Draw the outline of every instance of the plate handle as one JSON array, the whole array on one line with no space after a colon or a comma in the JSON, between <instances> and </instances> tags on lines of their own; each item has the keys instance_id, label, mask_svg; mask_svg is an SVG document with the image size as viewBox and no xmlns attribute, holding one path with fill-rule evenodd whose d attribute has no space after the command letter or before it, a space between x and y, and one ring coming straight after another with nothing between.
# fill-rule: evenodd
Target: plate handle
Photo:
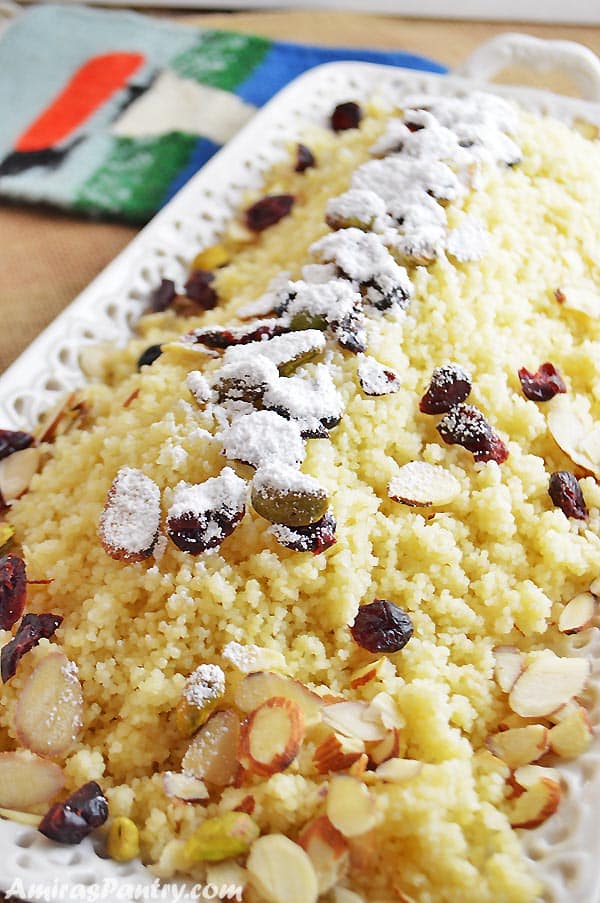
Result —
<instances>
[{"instance_id":1,"label":"plate handle","mask_svg":"<svg viewBox=\"0 0 600 903\"><path fill-rule=\"evenodd\" d=\"M479 46L457 70L458 74L471 78L487 81L507 66L516 65L527 67L542 74L553 69L564 70L573 80L585 100L600 101L600 60L591 50L579 43L563 40L544 40L524 34L508 32L497 36Z\"/></svg>"}]
</instances>

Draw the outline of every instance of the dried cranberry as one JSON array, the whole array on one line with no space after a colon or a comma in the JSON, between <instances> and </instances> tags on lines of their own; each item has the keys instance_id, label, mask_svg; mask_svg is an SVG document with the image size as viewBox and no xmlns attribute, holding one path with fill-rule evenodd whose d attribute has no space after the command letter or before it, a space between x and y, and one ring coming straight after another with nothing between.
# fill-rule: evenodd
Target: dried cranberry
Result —
<instances>
[{"instance_id":1,"label":"dried cranberry","mask_svg":"<svg viewBox=\"0 0 600 903\"><path fill-rule=\"evenodd\" d=\"M137 362L137 369L139 370L144 366L150 366L162 355L162 349L161 345L152 345L147 348L140 356Z\"/></svg>"},{"instance_id":2,"label":"dried cranberry","mask_svg":"<svg viewBox=\"0 0 600 903\"><path fill-rule=\"evenodd\" d=\"M108 802L99 785L94 781L90 781L76 791L62 803L55 803L44 816L39 826L38 830L47 837L57 842L67 844L78 844L96 828L104 824L108 816Z\"/></svg>"},{"instance_id":3,"label":"dried cranberry","mask_svg":"<svg viewBox=\"0 0 600 903\"><path fill-rule=\"evenodd\" d=\"M472 405L462 403L455 406L445 415L437 426L437 430L444 441L450 445L457 444L472 452L475 460L479 462L494 461L499 464L504 462L509 456L508 448L490 425L481 411Z\"/></svg>"},{"instance_id":4,"label":"dried cranberry","mask_svg":"<svg viewBox=\"0 0 600 903\"><path fill-rule=\"evenodd\" d=\"M525 367L521 368L518 372L524 395L530 400L540 402L548 401L557 394L567 392L566 386L559 372L552 363L546 362L541 365L535 374L531 374Z\"/></svg>"},{"instance_id":5,"label":"dried cranberry","mask_svg":"<svg viewBox=\"0 0 600 903\"><path fill-rule=\"evenodd\" d=\"M311 552L316 555L322 553L336 542L335 535L337 524L333 515L329 510L318 522L304 526L289 527L285 525L273 524L271 530L280 544L289 549L300 552Z\"/></svg>"},{"instance_id":6,"label":"dried cranberry","mask_svg":"<svg viewBox=\"0 0 600 903\"><path fill-rule=\"evenodd\" d=\"M362 112L360 106L355 102L349 101L337 105L331 115L330 121L331 127L335 132L358 128L362 118Z\"/></svg>"},{"instance_id":7,"label":"dried cranberry","mask_svg":"<svg viewBox=\"0 0 600 903\"><path fill-rule=\"evenodd\" d=\"M290 331L288 326L280 322L272 321L246 327L211 327L195 330L189 334L195 343L200 343L212 348L224 349L234 345L242 345L275 337Z\"/></svg>"},{"instance_id":8,"label":"dried cranberry","mask_svg":"<svg viewBox=\"0 0 600 903\"><path fill-rule=\"evenodd\" d=\"M46 813L39 824L38 831L55 842L66 844L78 844L91 833L92 828L81 816L67 808L61 803L54 803Z\"/></svg>"},{"instance_id":9,"label":"dried cranberry","mask_svg":"<svg viewBox=\"0 0 600 903\"><path fill-rule=\"evenodd\" d=\"M90 781L70 795L63 805L83 818L90 827L95 828L101 826L106 820L108 816L108 803L100 786L94 781Z\"/></svg>"},{"instance_id":10,"label":"dried cranberry","mask_svg":"<svg viewBox=\"0 0 600 903\"><path fill-rule=\"evenodd\" d=\"M195 302L196 305L202 310L209 310L214 308L218 301L218 295L212 285L214 278L214 274L210 271L198 269L200 270L193 270L184 286L187 297Z\"/></svg>"},{"instance_id":11,"label":"dried cranberry","mask_svg":"<svg viewBox=\"0 0 600 903\"><path fill-rule=\"evenodd\" d=\"M18 451L28 448L34 442L34 437L26 432L0 429L0 460L5 458Z\"/></svg>"},{"instance_id":12,"label":"dried cranberry","mask_svg":"<svg viewBox=\"0 0 600 903\"><path fill-rule=\"evenodd\" d=\"M298 143L296 153L296 159L295 172L303 173L306 169L314 167L316 164L316 160L311 150L305 145L301 143Z\"/></svg>"},{"instance_id":13,"label":"dried cranberry","mask_svg":"<svg viewBox=\"0 0 600 903\"><path fill-rule=\"evenodd\" d=\"M26 568L23 560L17 556L10 554L0 559L0 629L9 630L21 616L25 606L27 587Z\"/></svg>"},{"instance_id":14,"label":"dried cranberry","mask_svg":"<svg viewBox=\"0 0 600 903\"><path fill-rule=\"evenodd\" d=\"M451 363L441 366L433 371L429 387L421 399L419 405L420 411L427 414L447 413L455 405L465 400L470 393L472 386L471 376L459 366Z\"/></svg>"},{"instance_id":15,"label":"dried cranberry","mask_svg":"<svg viewBox=\"0 0 600 903\"><path fill-rule=\"evenodd\" d=\"M294 196L287 194L280 195L268 195L258 201L246 210L245 219L247 227L253 231L260 232L269 227L276 224L290 213L294 204L295 200Z\"/></svg>"},{"instance_id":16,"label":"dried cranberry","mask_svg":"<svg viewBox=\"0 0 600 903\"><path fill-rule=\"evenodd\" d=\"M24 616L14 637L0 651L0 673L3 683L8 682L16 672L19 661L24 655L37 645L42 638L50 639L64 619L60 616L49 613L29 614Z\"/></svg>"},{"instance_id":17,"label":"dried cranberry","mask_svg":"<svg viewBox=\"0 0 600 903\"><path fill-rule=\"evenodd\" d=\"M367 336L365 319L364 314L360 311L356 310L351 312L343 317L338 321L331 321L330 328L333 335L337 340L338 344L344 349L353 353L364 353L367 349Z\"/></svg>"},{"instance_id":18,"label":"dried cranberry","mask_svg":"<svg viewBox=\"0 0 600 903\"><path fill-rule=\"evenodd\" d=\"M578 480L572 472L566 471L559 471L551 474L548 491L553 503L562 510L566 517L584 520L588 519L588 511Z\"/></svg>"},{"instance_id":19,"label":"dried cranberry","mask_svg":"<svg viewBox=\"0 0 600 903\"><path fill-rule=\"evenodd\" d=\"M421 130L426 127L421 123L417 123L409 120L404 120L404 124L409 131L414 133Z\"/></svg>"},{"instance_id":20,"label":"dried cranberry","mask_svg":"<svg viewBox=\"0 0 600 903\"><path fill-rule=\"evenodd\" d=\"M158 287L153 292L150 298L148 310L153 313L157 313L165 311L170 305L176 295L175 285L173 281L168 279L162 279Z\"/></svg>"},{"instance_id":21,"label":"dried cranberry","mask_svg":"<svg viewBox=\"0 0 600 903\"><path fill-rule=\"evenodd\" d=\"M170 518L168 522L168 535L177 547L181 550L196 555L219 546L224 539L231 534L244 515L244 511L236 511L214 510L205 512L201 514L185 513L178 517Z\"/></svg>"},{"instance_id":22,"label":"dried cranberry","mask_svg":"<svg viewBox=\"0 0 600 903\"><path fill-rule=\"evenodd\" d=\"M405 611L395 604L386 600L374 600L373 602L360 607L353 624L350 629L353 637L357 644L368 651L376 653L382 652L393 653L402 649L408 642L413 634L413 624L411 619Z\"/></svg>"}]
</instances>

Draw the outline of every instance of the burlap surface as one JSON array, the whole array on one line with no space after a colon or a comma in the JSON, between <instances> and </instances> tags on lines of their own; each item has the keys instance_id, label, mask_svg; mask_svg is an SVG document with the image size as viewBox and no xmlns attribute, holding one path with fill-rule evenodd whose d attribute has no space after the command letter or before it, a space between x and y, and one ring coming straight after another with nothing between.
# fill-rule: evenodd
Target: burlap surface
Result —
<instances>
[{"instance_id":1,"label":"burlap surface","mask_svg":"<svg viewBox=\"0 0 600 903\"><path fill-rule=\"evenodd\" d=\"M0 205L0 373L4 370L28 344L127 243L135 233L134 229L118 224L90 222L71 214L63 214L41 209ZM248 31L289 40L336 45L399 48L428 55L452 67L460 63L479 43L502 31L519 30L542 37L570 39L582 42L600 54L600 28L450 22L401 19L381 16L310 11L243 14L185 14L177 17L180 22ZM567 91L572 87L562 76L544 78L544 84L556 90ZM532 82L530 73L509 73L511 80Z\"/></svg>"}]
</instances>

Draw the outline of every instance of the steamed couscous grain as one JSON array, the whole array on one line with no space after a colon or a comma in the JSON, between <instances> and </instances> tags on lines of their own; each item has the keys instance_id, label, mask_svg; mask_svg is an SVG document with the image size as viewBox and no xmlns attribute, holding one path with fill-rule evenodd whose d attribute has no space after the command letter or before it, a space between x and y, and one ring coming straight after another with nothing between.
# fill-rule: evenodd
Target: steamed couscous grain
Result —
<instances>
[{"instance_id":1,"label":"steamed couscous grain","mask_svg":"<svg viewBox=\"0 0 600 903\"><path fill-rule=\"evenodd\" d=\"M199 806L167 797L161 773L178 770L190 740L177 729L175 713L189 676L203 663L222 667L227 687L219 705L233 708L241 674L222 653L227 644L257 645L284 655L284 672L318 693L353 700L389 699L399 736L398 757L424 763L418 773L402 783L371 782L376 824L366 834L348 838L349 867L338 879L368 901L408 900L424 903L527 903L540 891L509 821L509 787L503 763L485 751L485 741L509 715L507 698L494 679L494 648L500 644L569 655L569 642L554 626L565 602L590 588L600 562L600 488L589 474L580 480L590 519L571 521L548 498L549 473L574 467L549 434L546 407L524 398L517 373L553 361L577 409L600 421L600 322L558 304L554 293L560 286L600 281L600 147L557 122L518 112L519 166L487 168L485 190L469 191L445 208L450 228L460 225L466 214L479 220L490 234L481 260L461 263L442 252L431 265L408 267L415 294L405 315L368 320L369 353L395 374L397 392L379 397L360 391L357 357L329 343L328 364L346 411L328 441L308 440L302 469L326 490L337 524L336 543L320 555L293 552L279 544L267 521L250 512L216 550L196 557L164 543L154 558L135 563L108 557L97 533L109 489L121 467L139 469L160 488L166 513L179 480L199 484L223 471L221 445L185 384L190 369L213 374L220 362L198 354L196 363L168 352L138 374L134 363L145 348L202 325L230 323L239 308L258 297L283 269L299 280L312 243L329 232L324 218L327 201L348 189L351 177L383 130L384 116L371 107L359 128L336 134L315 128L304 137L318 164L297 174L286 160L267 176L262 193L294 195L291 214L242 246L215 278L220 304L199 319L179 320L170 312L145 317L128 348L105 353L102 379L86 388L90 424L57 438L29 491L10 510L31 580L51 578L49 585L29 587L28 609L63 615L55 640L77 667L84 694L83 731L63 763L70 790L96 779L108 795L111 817L130 817L139 828L142 858L163 879L181 873L204 881L207 864L186 860L185 843L200 825L253 797L252 817L263 834L283 833L295 840L303 826L324 812L322 789L328 776L316 773L311 761L320 737L307 734L303 749L285 770L228 786ZM481 410L511 451L505 463L477 463L463 447L442 443L434 419L418 409L433 370L451 361L468 371L473 383L469 400ZM361 603L391 599L411 617L414 633L408 644L379 663L375 679L352 686L356 670L379 657L359 647L349 631ZM416 459L446 468L460 489L440 510L402 505L388 497L388 486L402 466ZM15 749L14 708L27 677L53 645L45 639L22 660L4 691L0 716L6 749ZM264 899L249 882L247 900Z\"/></svg>"}]
</instances>

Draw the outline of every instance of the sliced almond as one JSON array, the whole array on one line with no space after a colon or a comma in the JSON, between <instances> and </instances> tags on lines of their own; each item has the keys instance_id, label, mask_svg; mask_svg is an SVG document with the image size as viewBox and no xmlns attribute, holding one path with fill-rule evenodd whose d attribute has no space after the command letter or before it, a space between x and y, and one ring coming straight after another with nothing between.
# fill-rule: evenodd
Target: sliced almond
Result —
<instances>
[{"instance_id":1,"label":"sliced almond","mask_svg":"<svg viewBox=\"0 0 600 903\"><path fill-rule=\"evenodd\" d=\"M303 848L282 834L267 834L257 839L252 846L246 865L251 885L259 892L267 903L316 903L318 895L318 880L310 858Z\"/></svg>"},{"instance_id":2,"label":"sliced almond","mask_svg":"<svg viewBox=\"0 0 600 903\"><path fill-rule=\"evenodd\" d=\"M570 458L573 463L592 473L600 479L600 457L591 457L589 452L585 450L585 443L590 441L590 434L593 441L588 450L595 454L596 439L593 422L590 417L584 417L575 407L571 398L565 394L558 394L547 404L548 414L548 427L553 438L562 451Z\"/></svg>"},{"instance_id":3,"label":"sliced almond","mask_svg":"<svg viewBox=\"0 0 600 903\"><path fill-rule=\"evenodd\" d=\"M350 767L348 770L348 774L354 777L363 779L369 764L369 756L364 752Z\"/></svg>"},{"instance_id":4,"label":"sliced almond","mask_svg":"<svg viewBox=\"0 0 600 903\"><path fill-rule=\"evenodd\" d=\"M548 721L552 724L557 724L577 711L580 706L580 702L575 697L548 716Z\"/></svg>"},{"instance_id":5,"label":"sliced almond","mask_svg":"<svg viewBox=\"0 0 600 903\"><path fill-rule=\"evenodd\" d=\"M600 596L600 577L596 577L592 582L590 586L590 590L596 597Z\"/></svg>"},{"instance_id":6,"label":"sliced almond","mask_svg":"<svg viewBox=\"0 0 600 903\"><path fill-rule=\"evenodd\" d=\"M549 742L551 751L560 757L568 759L574 758L580 755L590 747L593 737L593 732L588 712L580 705L576 710L550 729L549 734Z\"/></svg>"},{"instance_id":7,"label":"sliced almond","mask_svg":"<svg viewBox=\"0 0 600 903\"><path fill-rule=\"evenodd\" d=\"M508 645L500 645L495 647L493 651L495 663L494 666L494 674L497 684L503 692L509 693L517 679L525 667L525 658L517 647Z\"/></svg>"},{"instance_id":8,"label":"sliced almond","mask_svg":"<svg viewBox=\"0 0 600 903\"><path fill-rule=\"evenodd\" d=\"M235 697L235 703L241 711L248 713L257 708L268 699L274 697L283 697L291 700L297 704L302 711L305 726L310 727L319 723L321 719L322 699L299 681L272 671L260 671L248 674L241 682L236 690Z\"/></svg>"},{"instance_id":9,"label":"sliced almond","mask_svg":"<svg viewBox=\"0 0 600 903\"><path fill-rule=\"evenodd\" d=\"M506 730L487 737L486 744L489 750L496 756L501 759L512 769L536 761L549 749L548 729L541 724L533 724L523 727Z\"/></svg>"},{"instance_id":10,"label":"sliced almond","mask_svg":"<svg viewBox=\"0 0 600 903\"><path fill-rule=\"evenodd\" d=\"M319 894L324 894L334 886L347 871L349 866L349 846L345 838L332 824L326 816L320 816L305 826L298 837L298 842L307 853L313 865L317 878Z\"/></svg>"},{"instance_id":11,"label":"sliced almond","mask_svg":"<svg viewBox=\"0 0 600 903\"><path fill-rule=\"evenodd\" d=\"M374 722L379 725L382 725L385 730L400 729L404 727L406 722L396 703L389 693L382 691L374 696L368 705L368 708L365 714L366 719Z\"/></svg>"},{"instance_id":12,"label":"sliced almond","mask_svg":"<svg viewBox=\"0 0 600 903\"><path fill-rule=\"evenodd\" d=\"M239 865L233 858L219 862L211 862L207 863L206 874L206 885L214 885L220 888L239 888L244 889L248 880L248 876L246 870Z\"/></svg>"},{"instance_id":13,"label":"sliced almond","mask_svg":"<svg viewBox=\"0 0 600 903\"><path fill-rule=\"evenodd\" d=\"M87 407L80 393L75 392L67 395L58 404L45 414L35 433L37 443L53 442L57 437L70 431L77 421L86 411Z\"/></svg>"},{"instance_id":14,"label":"sliced almond","mask_svg":"<svg viewBox=\"0 0 600 903\"><path fill-rule=\"evenodd\" d=\"M245 674L262 671L286 671L286 662L282 653L277 650L252 644L245 645L231 641L223 649L222 654L225 659L239 671Z\"/></svg>"},{"instance_id":15,"label":"sliced almond","mask_svg":"<svg viewBox=\"0 0 600 903\"><path fill-rule=\"evenodd\" d=\"M510 824L515 828L534 828L542 823L555 812L559 804L562 793L560 784L548 778L544 777L533 784L520 795L513 800L509 809L509 816Z\"/></svg>"},{"instance_id":16,"label":"sliced almond","mask_svg":"<svg viewBox=\"0 0 600 903\"><path fill-rule=\"evenodd\" d=\"M560 785L560 773L557 769L549 767L532 764L528 764L520 767L515 770L512 776L515 782L523 789L529 789L536 784L542 779L548 779Z\"/></svg>"},{"instance_id":17,"label":"sliced almond","mask_svg":"<svg viewBox=\"0 0 600 903\"><path fill-rule=\"evenodd\" d=\"M375 773L380 780L391 783L403 783L413 779L423 770L423 762L411 759L404 759L395 757L384 762L376 768Z\"/></svg>"},{"instance_id":18,"label":"sliced almond","mask_svg":"<svg viewBox=\"0 0 600 903\"><path fill-rule=\"evenodd\" d=\"M593 620L596 610L596 597L590 592L584 592L578 594L567 602L560 615L558 621L558 628L560 632L568 635L577 633L589 627Z\"/></svg>"},{"instance_id":19,"label":"sliced almond","mask_svg":"<svg viewBox=\"0 0 600 903\"><path fill-rule=\"evenodd\" d=\"M369 719L369 704L362 701L347 701L324 706L322 712L323 721L335 731L344 735L365 741L380 741L386 736L386 730L383 726Z\"/></svg>"},{"instance_id":20,"label":"sliced almond","mask_svg":"<svg viewBox=\"0 0 600 903\"><path fill-rule=\"evenodd\" d=\"M72 747L82 729L83 696L75 665L62 652L54 652L45 656L36 666L25 683L17 699L14 718L15 732L22 745L41 756L54 757L63 755Z\"/></svg>"},{"instance_id":21,"label":"sliced almond","mask_svg":"<svg viewBox=\"0 0 600 903\"><path fill-rule=\"evenodd\" d=\"M351 738L338 733L332 732L316 747L313 757L313 762L317 771L322 774L347 770L360 759L365 750L364 743L361 739L355 737Z\"/></svg>"},{"instance_id":22,"label":"sliced almond","mask_svg":"<svg viewBox=\"0 0 600 903\"><path fill-rule=\"evenodd\" d=\"M237 755L240 731L240 721L238 715L232 710L226 709L214 713L193 738L182 760L182 770L186 773L217 787L225 787L233 782L238 768Z\"/></svg>"},{"instance_id":23,"label":"sliced almond","mask_svg":"<svg viewBox=\"0 0 600 903\"><path fill-rule=\"evenodd\" d=\"M555 291L555 295L556 299L564 308L578 312L591 319L596 320L600 319L600 293L592 286L585 286L565 285Z\"/></svg>"},{"instance_id":24,"label":"sliced almond","mask_svg":"<svg viewBox=\"0 0 600 903\"><path fill-rule=\"evenodd\" d=\"M109 343L95 343L84 345L79 353L78 360L79 366L86 377L93 379L104 380L106 376L107 362L108 358L114 353L114 346Z\"/></svg>"},{"instance_id":25,"label":"sliced almond","mask_svg":"<svg viewBox=\"0 0 600 903\"><path fill-rule=\"evenodd\" d=\"M474 752L473 761L474 766L480 771L487 773L496 773L505 780L509 779L511 772L506 763L493 754L486 747L481 747Z\"/></svg>"},{"instance_id":26,"label":"sliced almond","mask_svg":"<svg viewBox=\"0 0 600 903\"><path fill-rule=\"evenodd\" d=\"M373 662L370 662L353 672L350 681L350 686L354 689L356 689L378 679L388 660L385 658L380 658Z\"/></svg>"},{"instance_id":27,"label":"sliced almond","mask_svg":"<svg viewBox=\"0 0 600 903\"><path fill-rule=\"evenodd\" d=\"M371 763L377 766L388 760L399 756L400 748L400 732L397 728L388 731L385 737L369 750L369 756Z\"/></svg>"},{"instance_id":28,"label":"sliced almond","mask_svg":"<svg viewBox=\"0 0 600 903\"><path fill-rule=\"evenodd\" d=\"M42 803L46 803L54 798L65 786L65 777L61 768L55 763L24 750L0 753L0 807L9 809L26 811Z\"/></svg>"},{"instance_id":29,"label":"sliced almond","mask_svg":"<svg viewBox=\"0 0 600 903\"><path fill-rule=\"evenodd\" d=\"M194 803L200 802L208 798L209 794L205 784L199 779L191 775L168 771L163 774L163 784L166 795L170 797L178 799L185 802Z\"/></svg>"},{"instance_id":30,"label":"sliced almond","mask_svg":"<svg viewBox=\"0 0 600 903\"><path fill-rule=\"evenodd\" d=\"M326 814L333 825L346 837L354 837L365 833L375 826L377 818L376 814L375 799L366 786L359 779L345 775L335 775L329 780L326 804Z\"/></svg>"},{"instance_id":31,"label":"sliced almond","mask_svg":"<svg viewBox=\"0 0 600 903\"><path fill-rule=\"evenodd\" d=\"M268 776L285 770L298 755L304 734L304 723L302 711L299 705L290 699L283 697L273 697L268 699L252 712L242 725L238 750L238 760L244 768L261 776Z\"/></svg>"},{"instance_id":32,"label":"sliced almond","mask_svg":"<svg viewBox=\"0 0 600 903\"><path fill-rule=\"evenodd\" d=\"M423 461L414 461L401 466L396 474L389 483L388 492L390 498L409 506L422 507L438 507L448 504L456 498L461 492L461 486L458 480L445 468L438 465L433 465Z\"/></svg>"},{"instance_id":33,"label":"sliced almond","mask_svg":"<svg viewBox=\"0 0 600 903\"><path fill-rule=\"evenodd\" d=\"M38 469L40 461L40 450L36 447L31 447L15 452L0 461L0 495L6 504L17 499L27 491L33 477Z\"/></svg>"},{"instance_id":34,"label":"sliced almond","mask_svg":"<svg viewBox=\"0 0 600 903\"><path fill-rule=\"evenodd\" d=\"M509 698L509 704L512 710L523 717L544 717L562 706L582 691L590 675L590 664L585 658L559 657L549 650L546 650L529 663L512 688Z\"/></svg>"},{"instance_id":35,"label":"sliced almond","mask_svg":"<svg viewBox=\"0 0 600 903\"><path fill-rule=\"evenodd\" d=\"M17 823L37 828L40 824L42 820L42 816L37 815L30 813L17 810L7 809L0 806L0 817Z\"/></svg>"}]
</instances>

